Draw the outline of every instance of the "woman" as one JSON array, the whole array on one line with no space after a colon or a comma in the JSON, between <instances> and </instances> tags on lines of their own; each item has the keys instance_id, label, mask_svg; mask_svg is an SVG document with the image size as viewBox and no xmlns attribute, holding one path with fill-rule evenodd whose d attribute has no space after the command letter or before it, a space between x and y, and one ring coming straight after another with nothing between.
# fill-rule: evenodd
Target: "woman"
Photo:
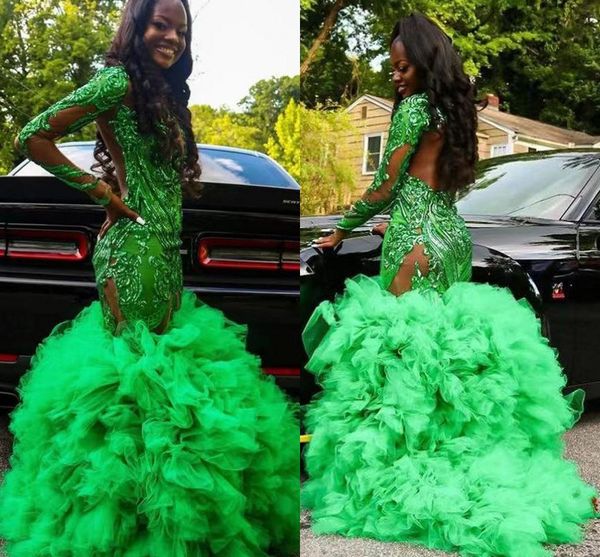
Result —
<instances>
[{"instance_id":1,"label":"woman","mask_svg":"<svg viewBox=\"0 0 600 557\"><path fill-rule=\"evenodd\" d=\"M563 459L562 433L575 422L581 410L581 392L566 400L560 393L566 381L529 305L514 300L508 291L486 285L470 284L471 246L468 232L453 203L455 193L472 182L477 155L476 118L472 87L450 42L435 24L419 14L400 20L392 32L390 52L396 103L385 153L372 185L339 223L334 235L316 240L319 246L333 248L349 231L391 204L391 220L383 241L380 279L361 276L348 281L345 293L334 302L321 303L305 329L304 341L311 358L308 365L324 389L307 411L307 428L313 435L306 456L309 478L304 493L316 532L418 543L468 556L536 557L550 554L541 544L579 541L581 524L594 515L590 502L595 490L580 479L573 463Z\"/></svg>"},{"instance_id":2,"label":"woman","mask_svg":"<svg viewBox=\"0 0 600 557\"><path fill-rule=\"evenodd\" d=\"M181 225L181 188L193 189L199 178L198 156L187 105L190 94L186 81L192 71L190 10L187 0L129 0L105 66L88 83L35 118L20 132L17 142L25 154L71 186L84 191L107 210L93 257L100 298L71 322L56 329L41 345L20 387L22 403L13 413L11 427L15 437L14 454L0 496L0 535L8 540L9 557L80 556L130 557L255 556L298 552L298 454L293 441L299 432L288 403L273 382L262 377L258 359L244 350L244 328L227 320L221 312L198 303L192 293L183 291L179 249ZM53 140L96 120L98 132L95 155L104 173L102 180L76 167L57 150Z\"/></svg>"}]
</instances>

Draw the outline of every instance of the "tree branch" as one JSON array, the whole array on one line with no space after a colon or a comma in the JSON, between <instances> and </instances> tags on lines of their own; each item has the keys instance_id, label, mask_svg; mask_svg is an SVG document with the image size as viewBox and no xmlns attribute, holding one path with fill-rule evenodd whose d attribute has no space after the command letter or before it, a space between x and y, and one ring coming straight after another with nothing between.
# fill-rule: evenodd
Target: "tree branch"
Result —
<instances>
[{"instance_id":1,"label":"tree branch","mask_svg":"<svg viewBox=\"0 0 600 557\"><path fill-rule=\"evenodd\" d=\"M336 0L326 17L320 30L309 50L305 59L302 63L300 69L300 77L303 77L307 73L310 66L316 57L318 50L328 38L337 20L338 14L345 5L347 0Z\"/></svg>"}]
</instances>

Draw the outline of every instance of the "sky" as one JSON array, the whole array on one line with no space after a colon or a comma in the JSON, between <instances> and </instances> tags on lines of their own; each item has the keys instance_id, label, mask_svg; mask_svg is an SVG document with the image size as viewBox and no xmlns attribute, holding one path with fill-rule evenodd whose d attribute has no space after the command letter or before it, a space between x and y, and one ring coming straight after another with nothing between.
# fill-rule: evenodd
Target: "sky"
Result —
<instances>
[{"instance_id":1,"label":"sky","mask_svg":"<svg viewBox=\"0 0 600 557\"><path fill-rule=\"evenodd\" d=\"M299 0L190 0L193 21L192 36L192 54L194 58L194 70L188 81L191 89L190 104L207 104L216 108L223 106L233 110L239 110L238 103L248 92L250 87L259 80L286 75L293 76L299 74L299 47L300 43L299 16Z\"/></svg>"}]
</instances>

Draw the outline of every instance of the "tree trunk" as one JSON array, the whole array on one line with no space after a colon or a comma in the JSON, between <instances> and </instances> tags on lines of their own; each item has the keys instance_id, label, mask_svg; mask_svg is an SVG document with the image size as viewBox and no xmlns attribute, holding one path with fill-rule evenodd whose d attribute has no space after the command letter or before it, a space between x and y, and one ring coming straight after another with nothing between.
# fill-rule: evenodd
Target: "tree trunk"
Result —
<instances>
[{"instance_id":1,"label":"tree trunk","mask_svg":"<svg viewBox=\"0 0 600 557\"><path fill-rule=\"evenodd\" d=\"M311 46L304 61L302 63L300 69L300 76L301 78L307 73L310 66L314 60L319 49L328 38L336 22L339 12L345 5L347 0L336 0L325 19L322 27L318 35Z\"/></svg>"}]
</instances>

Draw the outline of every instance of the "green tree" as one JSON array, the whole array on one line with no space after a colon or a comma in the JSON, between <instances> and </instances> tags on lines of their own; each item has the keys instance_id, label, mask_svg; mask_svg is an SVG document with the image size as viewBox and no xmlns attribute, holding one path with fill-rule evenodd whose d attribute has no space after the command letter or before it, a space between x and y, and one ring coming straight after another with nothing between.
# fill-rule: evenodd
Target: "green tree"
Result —
<instances>
[{"instance_id":1,"label":"green tree","mask_svg":"<svg viewBox=\"0 0 600 557\"><path fill-rule=\"evenodd\" d=\"M0 171L7 172L17 161L17 156L12 147L12 138L27 121L54 102L88 81L99 65L115 31L123 4L122 0L18 0L9 0L0 9L0 57L3 61L0 71L0 132L2 136L0 151ZM89 139L96 136L92 126L72 135L68 139Z\"/></svg>"},{"instance_id":2,"label":"green tree","mask_svg":"<svg viewBox=\"0 0 600 557\"><path fill-rule=\"evenodd\" d=\"M195 105L190 107L192 115L192 125L197 142L216 145L223 145L262 151L263 147L259 138L260 134L257 128L249 124L244 116L230 111L224 108L216 109L206 105Z\"/></svg>"},{"instance_id":3,"label":"green tree","mask_svg":"<svg viewBox=\"0 0 600 557\"><path fill-rule=\"evenodd\" d=\"M328 100L343 104L366 92L386 96L392 95L387 74L387 43L392 26L397 19L415 11L420 11L438 23L450 37L463 58L466 72L475 78L479 91L498 93L504 106L514 113L595 134L600 134L600 2L585 0L493 0L343 0L342 6L333 0L312 0L302 11L302 54L304 61L312 49L311 62L302 74L302 100L308 106ZM327 16L337 10L334 22L325 37L319 38L327 23ZM383 59L383 72L373 69Z\"/></svg>"},{"instance_id":4,"label":"green tree","mask_svg":"<svg viewBox=\"0 0 600 557\"><path fill-rule=\"evenodd\" d=\"M300 0L300 5L302 10L305 10L309 9L314 5L315 1L316 0Z\"/></svg>"},{"instance_id":5,"label":"green tree","mask_svg":"<svg viewBox=\"0 0 600 557\"><path fill-rule=\"evenodd\" d=\"M493 67L482 69L478 82L482 89L495 92L500 96L503 107L511 112L564 127L576 129L598 136L600 131L600 3L581 0L572 0L553 4L544 1L544 8L540 13L531 6L523 6L503 22L504 26L529 27L537 30L538 39L527 42L524 48L500 54Z\"/></svg>"},{"instance_id":6,"label":"green tree","mask_svg":"<svg viewBox=\"0 0 600 557\"><path fill-rule=\"evenodd\" d=\"M302 187L301 200L301 214L306 215L336 212L341 209L356 187L353 169L339 151L340 140L341 136L351 131L353 127L346 112L331 110L324 110L322 106L315 109L308 109L300 105L299 109L302 126L300 145L300 166L299 181Z\"/></svg>"},{"instance_id":7,"label":"green tree","mask_svg":"<svg viewBox=\"0 0 600 557\"><path fill-rule=\"evenodd\" d=\"M301 93L300 98L303 104L310 108L332 100L338 103L342 103L356 94L356 90L353 86L353 63L347 52L349 48L348 38L345 26L340 25L333 28L328 37L313 53L310 64L310 71L305 71L301 76ZM317 32L321 23L323 14L317 7L324 7L324 0L318 0L315 5L315 9L304 12L302 23L302 39L306 44L303 49L312 47L310 38L304 36L304 33Z\"/></svg>"},{"instance_id":8,"label":"green tree","mask_svg":"<svg viewBox=\"0 0 600 557\"><path fill-rule=\"evenodd\" d=\"M276 160L297 180L301 180L302 165L301 154L301 137L302 133L301 120L302 107L295 102L294 99L290 99L289 103L283 112L278 117L275 127L275 136L268 139L267 144L267 154Z\"/></svg>"},{"instance_id":9,"label":"green tree","mask_svg":"<svg viewBox=\"0 0 600 557\"><path fill-rule=\"evenodd\" d=\"M298 101L300 94L299 77L282 76L258 81L250 89L248 95L241 100L239 104L243 111L250 125L256 127L259 131L259 141L265 146L271 135L278 117L288 104L291 98Z\"/></svg>"}]
</instances>

